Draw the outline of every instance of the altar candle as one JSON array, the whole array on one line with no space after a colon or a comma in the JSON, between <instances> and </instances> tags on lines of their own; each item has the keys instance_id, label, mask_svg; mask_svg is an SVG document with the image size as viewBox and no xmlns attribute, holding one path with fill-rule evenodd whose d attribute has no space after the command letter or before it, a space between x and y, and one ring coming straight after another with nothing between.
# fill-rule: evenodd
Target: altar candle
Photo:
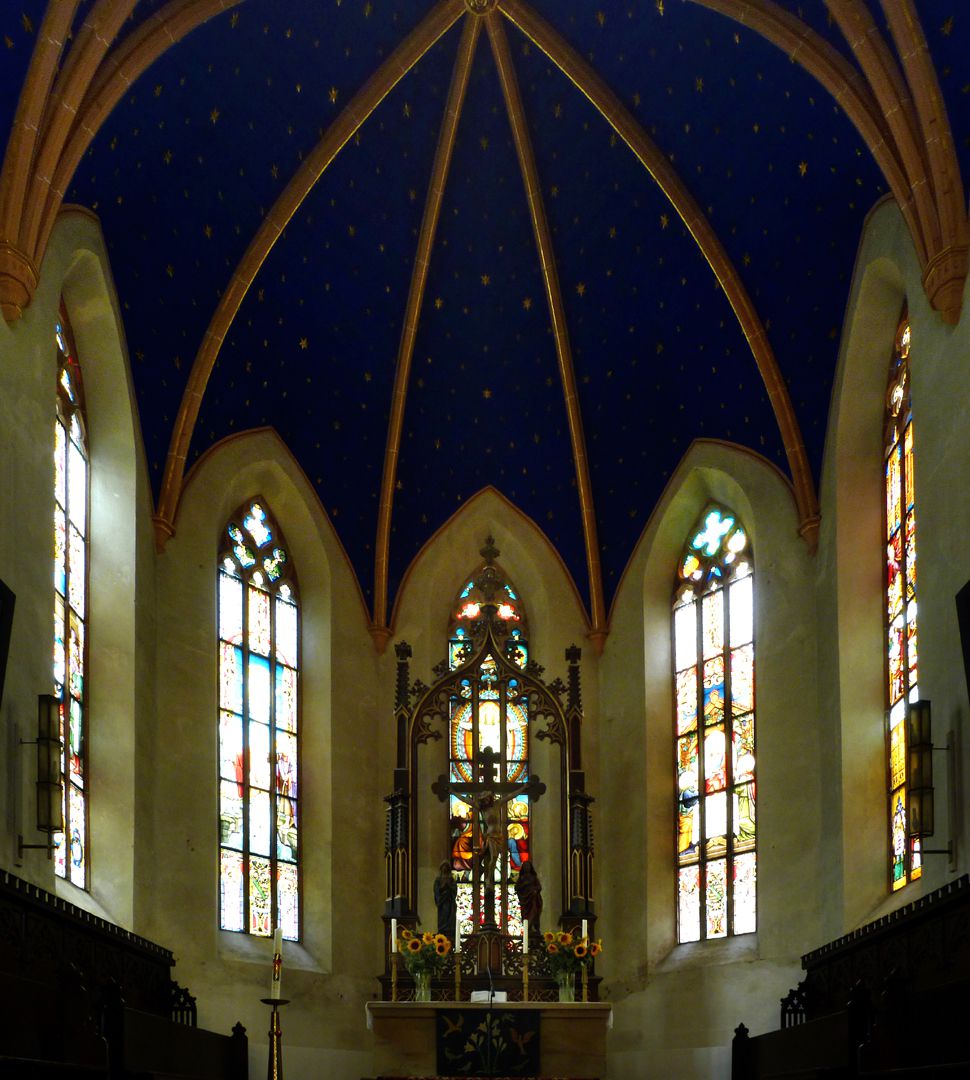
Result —
<instances>
[{"instance_id":1,"label":"altar candle","mask_svg":"<svg viewBox=\"0 0 970 1080\"><path fill-rule=\"evenodd\" d=\"M454 948L456 953L460 951L461 929L461 914L456 912L455 937Z\"/></svg>"},{"instance_id":2,"label":"altar candle","mask_svg":"<svg viewBox=\"0 0 970 1080\"><path fill-rule=\"evenodd\" d=\"M581 936L583 940L587 939L588 924L586 919L582 919Z\"/></svg>"},{"instance_id":3,"label":"altar candle","mask_svg":"<svg viewBox=\"0 0 970 1080\"><path fill-rule=\"evenodd\" d=\"M271 983L270 997L274 1000L280 999L281 983L282 955L282 930L278 926L274 932L273 941L273 959Z\"/></svg>"},{"instance_id":4,"label":"altar candle","mask_svg":"<svg viewBox=\"0 0 970 1080\"><path fill-rule=\"evenodd\" d=\"M529 953L529 926L528 922L523 922L523 954L526 955Z\"/></svg>"},{"instance_id":5,"label":"altar candle","mask_svg":"<svg viewBox=\"0 0 970 1080\"><path fill-rule=\"evenodd\" d=\"M398 950L397 941L397 918L391 918L391 952L395 954Z\"/></svg>"}]
</instances>

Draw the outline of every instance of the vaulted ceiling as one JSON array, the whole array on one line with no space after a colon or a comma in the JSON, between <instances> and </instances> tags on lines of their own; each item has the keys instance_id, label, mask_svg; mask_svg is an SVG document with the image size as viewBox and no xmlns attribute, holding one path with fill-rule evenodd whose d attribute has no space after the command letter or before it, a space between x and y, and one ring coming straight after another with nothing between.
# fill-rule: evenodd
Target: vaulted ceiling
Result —
<instances>
[{"instance_id":1,"label":"vaulted ceiling","mask_svg":"<svg viewBox=\"0 0 970 1080\"><path fill-rule=\"evenodd\" d=\"M51 5L23 0L0 13L5 53L0 85L10 139L1 185L0 301L11 322L27 304L51 225L63 201L91 207L102 223L120 297L162 541L178 524L178 497L188 469L219 440L254 427L273 426L300 462L344 544L381 637L402 575L422 545L471 495L491 484L535 521L559 552L584 598L594 635L606 631L608 605L650 512L686 449L697 438L730 440L765 456L792 480L802 528L811 543L831 384L853 258L865 214L888 192L903 206L934 307L954 322L966 268L966 217L960 173L970 153L970 15L954 0L840 0L773 3L768 0L290 0L65 0Z\"/></svg>"}]
</instances>

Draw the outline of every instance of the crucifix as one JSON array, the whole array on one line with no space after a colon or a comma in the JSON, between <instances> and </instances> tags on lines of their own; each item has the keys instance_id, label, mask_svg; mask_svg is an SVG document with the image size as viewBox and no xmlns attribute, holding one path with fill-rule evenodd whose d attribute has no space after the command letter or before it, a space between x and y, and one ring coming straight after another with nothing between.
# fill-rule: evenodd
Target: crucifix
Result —
<instances>
[{"instance_id":1,"label":"crucifix","mask_svg":"<svg viewBox=\"0 0 970 1080\"><path fill-rule=\"evenodd\" d=\"M476 779L473 783L452 781L443 773L432 785L432 791L444 802L451 794L466 803L477 813L481 844L473 864L475 883L484 882L484 894L483 931L497 931L495 919L495 868L507 845L504 805L516 795L525 793L536 803L547 787L535 775L523 784L515 784L497 779L498 756L489 746L476 755L473 764Z\"/></svg>"}]
</instances>

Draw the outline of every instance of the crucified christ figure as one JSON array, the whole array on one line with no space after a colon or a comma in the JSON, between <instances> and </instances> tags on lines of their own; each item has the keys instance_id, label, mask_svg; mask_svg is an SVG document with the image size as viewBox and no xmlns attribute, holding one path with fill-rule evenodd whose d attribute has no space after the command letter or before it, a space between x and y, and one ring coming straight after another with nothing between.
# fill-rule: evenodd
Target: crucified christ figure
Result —
<instances>
[{"instance_id":1,"label":"crucified christ figure","mask_svg":"<svg viewBox=\"0 0 970 1080\"><path fill-rule=\"evenodd\" d=\"M494 887L494 872L499 859L507 845L501 806L528 788L528 783L524 783L501 796L496 796L494 792L487 790L475 795L457 794L458 798L468 803L479 815L481 834L481 846L477 854L481 877L487 888Z\"/></svg>"}]
</instances>

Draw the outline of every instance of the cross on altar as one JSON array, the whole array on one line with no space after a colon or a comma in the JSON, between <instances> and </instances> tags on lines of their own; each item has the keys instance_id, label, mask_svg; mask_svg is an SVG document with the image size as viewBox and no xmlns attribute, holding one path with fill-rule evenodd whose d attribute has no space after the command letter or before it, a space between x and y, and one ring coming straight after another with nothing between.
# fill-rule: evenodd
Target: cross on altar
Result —
<instances>
[{"instance_id":1,"label":"cross on altar","mask_svg":"<svg viewBox=\"0 0 970 1080\"><path fill-rule=\"evenodd\" d=\"M535 775L521 785L499 780L496 771L500 763L500 756L487 746L476 755L473 764L475 782L454 782L444 773L432 785L432 790L443 802L452 794L478 812L481 837L481 846L473 865L474 881L484 881L485 909L483 913L483 930L495 930L495 869L501 855L506 849L506 829L504 819L504 804L518 794L527 794L532 801L537 801L547 788Z\"/></svg>"}]
</instances>

